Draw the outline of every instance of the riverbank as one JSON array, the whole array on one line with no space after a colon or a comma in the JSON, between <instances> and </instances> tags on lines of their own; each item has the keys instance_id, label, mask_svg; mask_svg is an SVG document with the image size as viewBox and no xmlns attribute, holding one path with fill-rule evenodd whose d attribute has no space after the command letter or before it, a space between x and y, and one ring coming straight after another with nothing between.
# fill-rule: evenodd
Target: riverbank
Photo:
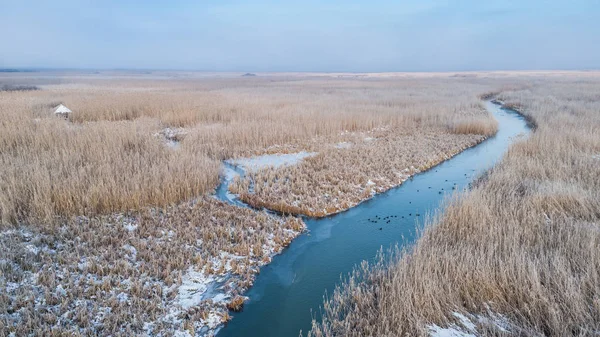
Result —
<instances>
[{"instance_id":1,"label":"riverbank","mask_svg":"<svg viewBox=\"0 0 600 337\"><path fill-rule=\"evenodd\" d=\"M184 80L168 75L138 76L66 76L57 81L47 74L37 73L9 80L35 83L41 90L0 92L0 232L0 287L8 289L0 295L0 334L21 333L34 330L44 334L103 334L120 335L145 334L210 334L232 315L227 308L240 309L243 293L258 275L259 269L303 231L304 223L296 218L275 218L268 213L234 207L218 201L210 195L218 184L223 159L278 153L318 152L318 172L332 176L334 180L314 174L315 181L330 181L326 189L340 190L339 199L361 192L370 197L372 192L399 177L396 167L418 168L428 160L441 156L477 135L488 118L475 94L492 86L483 80L445 76L352 79L323 76L316 78L277 76L250 79L190 77ZM52 108L58 104L66 104L73 112L67 119L54 117ZM344 182L360 177L356 190L347 190ZM309 189L320 196L335 195L325 190Z\"/></svg>"},{"instance_id":2,"label":"riverbank","mask_svg":"<svg viewBox=\"0 0 600 337\"><path fill-rule=\"evenodd\" d=\"M45 336L65 334L120 335L144 334L151 335L212 335L231 318L229 309L239 310L243 304L243 293L252 285L260 267L268 263L305 229L305 224L299 219L291 217L283 218L226 204L211 197L202 197L195 201L163 209L150 208L137 212L95 217L74 217L53 225L56 227L24 225L0 232L0 260L2 291L0 295L1 308L4 312L0 321L0 335L25 335L31 332Z\"/></svg>"},{"instance_id":3,"label":"riverbank","mask_svg":"<svg viewBox=\"0 0 600 337\"><path fill-rule=\"evenodd\" d=\"M414 175L429 169L465 150L481 143L497 130L497 123L486 121L487 130L479 130L488 134L454 134L445 129L434 129L417 127L409 132L397 130L387 130L372 134L368 141L346 141L344 145L325 149L293 165L288 165L281 167L262 167L258 170L248 170L245 176L234 180L229 188L230 192L237 195L245 203L257 209L265 208L279 213L302 215L315 218L321 218L345 211L375 196L400 185ZM354 138L366 138L362 135Z\"/></svg>"},{"instance_id":4,"label":"riverbank","mask_svg":"<svg viewBox=\"0 0 600 337\"><path fill-rule=\"evenodd\" d=\"M459 199L452 200L444 213L428 226L414 246L386 254L370 266L355 271L348 281L338 288L325 304L323 317L314 321L310 336L414 335L419 336L462 335L544 335L548 336L591 335L600 328L600 310L597 304L600 237L597 227L600 222L600 185L596 155L600 150L598 93L600 79L568 77L560 79L534 79L526 88L504 90L497 98L511 106L518 105L521 112L533 120L537 127L531 137L514 145L487 178Z\"/></svg>"},{"instance_id":5,"label":"riverbank","mask_svg":"<svg viewBox=\"0 0 600 337\"><path fill-rule=\"evenodd\" d=\"M253 286L246 294L249 299L242 313L234 313L234 317L220 333L219 337L239 336L249 333L262 336L280 336L297 335L300 330L307 332L310 328L311 320L322 303L324 294L332 294L335 285L339 283L341 275L351 272L354 267L366 260L372 260L379 249L400 243L405 245L415 239L421 223L431 213L444 206L444 200L454 193L469 187L472 181L492 167L518 135L527 131L524 120L518 115L498 108L489 102L487 106L499 123L498 133L479 145L466 150L433 168L415 175L400 186L378 195L344 212L329 217L305 219L310 235L302 235L293 241L287 250L262 269Z\"/></svg>"}]
</instances>

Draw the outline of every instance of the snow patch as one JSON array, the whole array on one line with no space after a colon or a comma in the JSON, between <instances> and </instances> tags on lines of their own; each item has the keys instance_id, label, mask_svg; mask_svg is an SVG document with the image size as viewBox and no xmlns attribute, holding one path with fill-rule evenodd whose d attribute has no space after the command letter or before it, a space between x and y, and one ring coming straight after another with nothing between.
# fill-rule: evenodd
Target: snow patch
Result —
<instances>
[{"instance_id":1,"label":"snow patch","mask_svg":"<svg viewBox=\"0 0 600 337\"><path fill-rule=\"evenodd\" d=\"M124 227L127 231L131 232L135 230L136 228L137 230L138 225L133 223L124 223Z\"/></svg>"},{"instance_id":2,"label":"snow patch","mask_svg":"<svg viewBox=\"0 0 600 337\"><path fill-rule=\"evenodd\" d=\"M222 303L229 299L229 296L225 294L220 293L220 294L215 295L212 299L213 302L216 303Z\"/></svg>"},{"instance_id":3,"label":"snow patch","mask_svg":"<svg viewBox=\"0 0 600 337\"><path fill-rule=\"evenodd\" d=\"M266 168L278 168L297 164L304 159L310 157L315 156L317 152L308 152L302 151L297 153L281 154L274 154L250 157L251 158L244 158L232 159L225 161L233 165L240 166L246 170L250 171L254 171Z\"/></svg>"},{"instance_id":4,"label":"snow patch","mask_svg":"<svg viewBox=\"0 0 600 337\"><path fill-rule=\"evenodd\" d=\"M476 327L474 323L472 323L470 319L464 315L458 312L453 312L452 315L458 319L461 326L455 324L451 324L448 328L443 328L434 324L427 326L431 337L476 337Z\"/></svg>"},{"instance_id":5,"label":"snow patch","mask_svg":"<svg viewBox=\"0 0 600 337\"><path fill-rule=\"evenodd\" d=\"M207 326L211 329L215 329L216 328L223 323L222 318L218 313L211 311L208 316L207 318L202 320L203 325Z\"/></svg>"},{"instance_id":6,"label":"snow patch","mask_svg":"<svg viewBox=\"0 0 600 337\"><path fill-rule=\"evenodd\" d=\"M485 325L492 325L502 332L509 332L510 324L507 318L500 314L493 312L486 303L487 314L481 315L469 315L467 316L458 312L453 312L452 315L459 320L459 324L452 324L445 328L439 326L434 324L427 326L431 337L474 337L478 335L476 324L468 317L471 317L478 322Z\"/></svg>"},{"instance_id":7,"label":"snow patch","mask_svg":"<svg viewBox=\"0 0 600 337\"><path fill-rule=\"evenodd\" d=\"M88 266L89 264L86 257L82 257L78 263L78 268L80 271L84 271Z\"/></svg>"},{"instance_id":8,"label":"snow patch","mask_svg":"<svg viewBox=\"0 0 600 337\"><path fill-rule=\"evenodd\" d=\"M455 324L448 328L442 328L436 325L430 325L427 327L430 332L430 337L476 337L476 335L459 330Z\"/></svg>"},{"instance_id":9,"label":"snow patch","mask_svg":"<svg viewBox=\"0 0 600 337\"><path fill-rule=\"evenodd\" d=\"M6 291L9 292L13 291L19 288L20 284L19 283L11 282L7 282L6 285Z\"/></svg>"},{"instance_id":10,"label":"snow patch","mask_svg":"<svg viewBox=\"0 0 600 337\"><path fill-rule=\"evenodd\" d=\"M180 142L187 133L186 129L180 128L166 128L155 134L156 138L157 137L163 138L165 145L172 149L179 149Z\"/></svg>"},{"instance_id":11,"label":"snow patch","mask_svg":"<svg viewBox=\"0 0 600 337\"><path fill-rule=\"evenodd\" d=\"M35 255L37 255L39 252L40 250L41 249L32 244L29 244L24 247L27 249L27 250Z\"/></svg>"},{"instance_id":12,"label":"snow patch","mask_svg":"<svg viewBox=\"0 0 600 337\"><path fill-rule=\"evenodd\" d=\"M215 282L215 277L211 275L206 276L203 271L194 271L192 267L190 267L187 272L182 278L182 283L177 294L176 303L186 310L201 303L203 299L204 294L208 288L210 283Z\"/></svg>"},{"instance_id":13,"label":"snow patch","mask_svg":"<svg viewBox=\"0 0 600 337\"><path fill-rule=\"evenodd\" d=\"M186 330L178 330L172 335L175 337L194 337Z\"/></svg>"},{"instance_id":14,"label":"snow patch","mask_svg":"<svg viewBox=\"0 0 600 337\"><path fill-rule=\"evenodd\" d=\"M453 316L454 316L459 319L460 323L466 328L471 331L475 331L475 324L472 323L467 317L462 314L457 312L453 312Z\"/></svg>"}]
</instances>

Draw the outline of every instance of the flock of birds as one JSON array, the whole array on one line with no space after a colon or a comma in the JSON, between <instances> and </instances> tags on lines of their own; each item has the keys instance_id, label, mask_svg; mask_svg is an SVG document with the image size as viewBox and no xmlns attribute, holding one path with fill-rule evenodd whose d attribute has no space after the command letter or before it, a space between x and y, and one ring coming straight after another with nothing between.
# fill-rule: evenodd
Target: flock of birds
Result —
<instances>
[{"instance_id":1,"label":"flock of birds","mask_svg":"<svg viewBox=\"0 0 600 337\"><path fill-rule=\"evenodd\" d=\"M368 222L376 224L380 222L387 224L389 224L394 218L398 218L398 215L390 215L383 217L378 216L380 215L376 215L374 216L376 217L367 219ZM419 217L420 215L419 213L415 213L415 216ZM414 214L410 213L409 212L408 216L412 216ZM380 227L379 230L383 230L383 227ZM405 216L401 216L401 218L405 219Z\"/></svg>"},{"instance_id":2,"label":"flock of birds","mask_svg":"<svg viewBox=\"0 0 600 337\"><path fill-rule=\"evenodd\" d=\"M380 215L374 215L376 216L372 218L368 218L367 221L374 224L382 223L389 224L394 218L398 218L398 215L390 215L383 217L378 216ZM457 183L453 183L452 190L456 190L457 186ZM442 189L438 192L438 194L442 194L444 190L444 188L440 188ZM419 213L415 213L416 218L417 217L421 216L420 215ZM408 215L409 217L413 215L414 214L410 213ZM403 214L401 217L403 220L405 217ZM379 227L379 230L383 230L383 227ZM429 185L428 189L432 189L431 185L430 187ZM418 190L417 188L416 192L420 192L419 188ZM447 178L444 182L448 182ZM467 176L466 172L464 176ZM410 200L408 204L411 204ZM471 171L475 171L474 169Z\"/></svg>"}]
</instances>

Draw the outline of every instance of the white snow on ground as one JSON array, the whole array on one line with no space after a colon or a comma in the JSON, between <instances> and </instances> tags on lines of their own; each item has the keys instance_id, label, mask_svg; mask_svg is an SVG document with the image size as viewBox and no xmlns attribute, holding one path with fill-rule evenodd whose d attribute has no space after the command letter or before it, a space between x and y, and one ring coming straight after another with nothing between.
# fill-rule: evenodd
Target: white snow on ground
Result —
<instances>
[{"instance_id":1,"label":"white snow on ground","mask_svg":"<svg viewBox=\"0 0 600 337\"><path fill-rule=\"evenodd\" d=\"M228 295L224 294L216 294L212 299L213 302L216 303L221 302L225 302L229 297Z\"/></svg>"},{"instance_id":2,"label":"white snow on ground","mask_svg":"<svg viewBox=\"0 0 600 337\"><path fill-rule=\"evenodd\" d=\"M209 327L209 329L215 329L221 325L223 323L222 318L218 313L211 311L206 319L203 319L202 322L205 326Z\"/></svg>"},{"instance_id":3,"label":"white snow on ground","mask_svg":"<svg viewBox=\"0 0 600 337\"><path fill-rule=\"evenodd\" d=\"M226 318L226 305L233 296L233 290L230 281L235 277L232 273L234 268L232 262L236 260L238 265L250 263L254 271L269 261L252 256L246 257L223 251L207 261L211 271L209 275L207 269L197 270L190 266L182 277L180 286L176 283L168 287L162 284L164 293L169 295L168 300L164 303L166 314L153 322L144 322L143 329L147 335L155 335L156 324L166 324L174 330L174 334L187 336L183 322L184 315L190 310L194 313L195 307L200 307L204 310L208 309L204 318L194 323L196 331L196 336L214 336L223 325ZM41 242L38 236L23 230L0 231L0 237L12 235L22 235L22 248L30 253L43 252L51 252L48 248L34 245L33 242ZM18 283L0 279L0 283L4 282L6 292L14 292L25 286L38 284L38 274L30 273ZM103 280L89 273L86 277L87 270L94 259L88 256L82 256L77 263L78 270L82 272L76 278L87 277L89 282L96 284L101 284ZM126 279L121 282L121 287L111 291L110 296L114 296L119 303L130 304L133 296L128 291L130 280ZM95 329L104 322L111 309L107 307L100 307L92 319L91 329ZM274 235L272 234L262 247L272 256L280 252L284 248L276 243ZM125 244L120 247L121 251L131 263L135 263L138 251L134 245ZM122 215L120 226L129 230L136 230L135 221ZM95 298L88 300L78 300L69 304L76 308L87 305ZM66 296L66 290L59 284L56 288L56 295ZM284 230L286 237L291 238L297 236L299 232L288 230ZM177 235L172 231L160 231L168 239ZM202 240L198 238L197 243L198 247L202 247ZM57 278L63 280L62 273L58 271Z\"/></svg>"},{"instance_id":4,"label":"white snow on ground","mask_svg":"<svg viewBox=\"0 0 600 337\"><path fill-rule=\"evenodd\" d=\"M468 318L462 314L457 312L453 312L453 316L454 316L459 319L461 324L466 328L471 331L475 331L476 325L471 322L469 318Z\"/></svg>"},{"instance_id":5,"label":"white snow on ground","mask_svg":"<svg viewBox=\"0 0 600 337\"><path fill-rule=\"evenodd\" d=\"M452 327L446 328L442 328L436 325L429 325L428 328L430 332L430 337L476 337L476 335L462 331L455 325L450 326Z\"/></svg>"},{"instance_id":6,"label":"white snow on ground","mask_svg":"<svg viewBox=\"0 0 600 337\"><path fill-rule=\"evenodd\" d=\"M182 278L182 283L177 294L176 303L185 309L199 305L203 298L203 296L211 282L215 281L215 277L212 275L207 275L202 271L195 271L191 266Z\"/></svg>"},{"instance_id":7,"label":"white snow on ground","mask_svg":"<svg viewBox=\"0 0 600 337\"><path fill-rule=\"evenodd\" d=\"M6 289L5 287L6 292L10 292L19 288L20 284L19 283L11 282L7 282L6 285Z\"/></svg>"},{"instance_id":8,"label":"white snow on ground","mask_svg":"<svg viewBox=\"0 0 600 337\"><path fill-rule=\"evenodd\" d=\"M469 317L471 317L481 323L487 325L492 325L502 332L509 332L510 323L508 321L503 315L493 312L487 304L486 306L487 310L487 314L483 315L472 315L466 316L458 312L453 312L452 315L457 318L460 324L451 324L448 328L443 328L434 324L426 326L430 333L430 337L475 337L479 335L477 331L476 325Z\"/></svg>"},{"instance_id":9,"label":"white snow on ground","mask_svg":"<svg viewBox=\"0 0 600 337\"><path fill-rule=\"evenodd\" d=\"M180 331L176 331L173 336L176 337L193 337L187 330L181 331L183 330L178 330Z\"/></svg>"},{"instance_id":10,"label":"white snow on ground","mask_svg":"<svg viewBox=\"0 0 600 337\"><path fill-rule=\"evenodd\" d=\"M430 332L430 337L476 337L476 327L469 318L462 314L457 312L452 312L453 316L457 318L462 326L451 324L448 328L443 328L434 324L427 327Z\"/></svg>"},{"instance_id":11,"label":"white snow on ground","mask_svg":"<svg viewBox=\"0 0 600 337\"><path fill-rule=\"evenodd\" d=\"M136 261L137 257L137 252L136 248L128 244L127 244L122 247L125 250L129 253L127 256L130 260L135 261Z\"/></svg>"},{"instance_id":12,"label":"white snow on ground","mask_svg":"<svg viewBox=\"0 0 600 337\"><path fill-rule=\"evenodd\" d=\"M366 137L365 136L364 141L369 142L376 140L376 138L370 137Z\"/></svg>"},{"instance_id":13,"label":"white snow on ground","mask_svg":"<svg viewBox=\"0 0 600 337\"><path fill-rule=\"evenodd\" d=\"M129 298L128 294L123 292L122 292L117 295L117 300L120 302L127 302Z\"/></svg>"},{"instance_id":14,"label":"white snow on ground","mask_svg":"<svg viewBox=\"0 0 600 337\"><path fill-rule=\"evenodd\" d=\"M40 249L34 245L30 244L29 244L25 246L27 250L36 255L39 253Z\"/></svg>"},{"instance_id":15,"label":"white snow on ground","mask_svg":"<svg viewBox=\"0 0 600 337\"><path fill-rule=\"evenodd\" d=\"M136 228L137 230L137 224L131 223L126 223L128 222L124 223L124 227L127 231L131 232L135 230Z\"/></svg>"},{"instance_id":16,"label":"white snow on ground","mask_svg":"<svg viewBox=\"0 0 600 337\"><path fill-rule=\"evenodd\" d=\"M179 148L181 138L187 134L186 130L182 128L166 128L155 134L156 138L157 137L163 138L165 144L170 148L175 150Z\"/></svg>"},{"instance_id":17,"label":"white snow on ground","mask_svg":"<svg viewBox=\"0 0 600 337\"><path fill-rule=\"evenodd\" d=\"M270 167L277 168L284 166L294 165L306 158L314 156L318 153L314 152L308 152L302 151L297 153L264 155L247 158L240 158L227 160L228 163L235 165L240 166L246 170L253 171Z\"/></svg>"}]
</instances>

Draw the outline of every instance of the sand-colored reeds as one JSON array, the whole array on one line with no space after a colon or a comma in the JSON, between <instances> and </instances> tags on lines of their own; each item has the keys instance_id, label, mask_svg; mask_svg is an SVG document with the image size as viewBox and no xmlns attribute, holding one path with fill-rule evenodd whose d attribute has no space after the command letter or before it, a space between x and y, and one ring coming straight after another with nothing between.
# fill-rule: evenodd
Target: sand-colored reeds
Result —
<instances>
[{"instance_id":1,"label":"sand-colored reeds","mask_svg":"<svg viewBox=\"0 0 600 337\"><path fill-rule=\"evenodd\" d=\"M57 336L66 334L117 335L125 336L147 333L144 322L151 324L154 333L170 334L191 327L199 330L208 324L204 321L209 313L225 318L227 309L240 310L245 299L239 295L251 285L260 265L284 248L305 227L300 219L292 218L276 218L265 213L235 207L206 196L197 201L163 209L145 209L134 213L91 218L74 217L52 226L28 226L2 232L0 240L0 286L3 290L0 294L0 335L5 336L12 332L19 336L31 333L40 336ZM231 300L221 303L214 303L208 299L188 308L181 299L180 287L190 269L207 277L226 277L228 287L219 290ZM279 244L272 238L280 238Z\"/></svg>"},{"instance_id":2,"label":"sand-colored reeds","mask_svg":"<svg viewBox=\"0 0 600 337\"><path fill-rule=\"evenodd\" d=\"M241 200L258 208L263 207L284 213L301 214L316 217L321 217L346 210L371 197L376 193L381 193L400 184L414 174L423 171L484 140L485 136L478 134L460 135L447 132L443 129L420 128L410 132L404 132L397 130L389 130L366 134L371 136L365 141L365 134L345 143L351 145L343 148L335 147L323 148L318 155L305 159L297 165L275 169L271 168L249 172L245 178L236 180L229 188L232 192L240 195Z\"/></svg>"},{"instance_id":3,"label":"sand-colored reeds","mask_svg":"<svg viewBox=\"0 0 600 337\"><path fill-rule=\"evenodd\" d=\"M120 75L113 77L77 75L35 77L36 73L1 82L37 86L41 91L0 91L0 289L0 325L0 335L31 333L46 336L70 334L124 335L190 333L228 321L227 302L240 309L239 295L251 285L260 265L268 263L274 253L281 251L305 226L296 218L275 218L262 212L232 207L206 196L217 186L221 159L265 153L312 151L321 153L296 167L258 172L249 176L263 183L252 196L272 207L271 194L284 196L281 206L286 213L295 207L329 213L346 208L375 193L400 182L406 175L422 170L475 143L494 130L492 121L475 95L509 84L513 79L458 78L446 76L376 76L357 78L287 75L250 78L220 78ZM216 304L210 299L189 307L182 304L181 284L193 283L200 278L218 278L230 275L229 298ZM74 111L67 119L52 116L53 107L62 103ZM564 206L577 201L566 194L557 203ZM349 147L336 145L342 142L352 143Z\"/></svg>"},{"instance_id":4,"label":"sand-colored reeds","mask_svg":"<svg viewBox=\"0 0 600 337\"><path fill-rule=\"evenodd\" d=\"M304 78L280 76L271 78L185 79L102 78L64 77L57 83L51 79L29 79L43 90L0 93L0 189L0 217L5 225L32 217L47 221L55 216L84 214L89 215L136 209L148 205L165 206L211 191L218 182L219 161L230 157L275 151L321 150L346 139L348 134L363 134L380 129L389 129L396 133L436 133L489 133L493 130L480 126L492 120L483 110L475 95L481 85L462 80L451 80L447 78L371 79ZM67 120L53 116L53 108L62 102L73 111ZM185 137L166 138L165 130L176 130ZM478 120L476 127L456 127L457 120L466 125L472 119ZM15 83L27 83L26 78L19 77ZM165 140L175 147L164 146ZM331 165L344 165L342 160Z\"/></svg>"},{"instance_id":5,"label":"sand-colored reeds","mask_svg":"<svg viewBox=\"0 0 600 337\"><path fill-rule=\"evenodd\" d=\"M314 321L310 336L427 336L446 328L446 334L544 336L593 336L600 330L600 307L598 297L600 293L600 162L600 77L570 76L561 79L553 78L530 79L527 87L519 90L504 90L496 97L512 106L517 106L538 126L530 137L513 145L502 161L470 191L450 201L449 207L428 225L414 246L384 254L373 266L363 264L326 300L322 320Z\"/></svg>"},{"instance_id":6,"label":"sand-colored reeds","mask_svg":"<svg viewBox=\"0 0 600 337\"><path fill-rule=\"evenodd\" d=\"M139 208L148 205L164 206L179 201L188 199L212 190L218 181L220 163L203 155L182 149L176 152L166 147L154 133L160 129L159 122L148 120L136 122L100 122L91 124L75 125L55 116L35 119L28 113L25 98L12 93L3 95L0 107L0 173L0 218L5 224L32 216L47 221L58 215L89 215Z\"/></svg>"}]
</instances>

